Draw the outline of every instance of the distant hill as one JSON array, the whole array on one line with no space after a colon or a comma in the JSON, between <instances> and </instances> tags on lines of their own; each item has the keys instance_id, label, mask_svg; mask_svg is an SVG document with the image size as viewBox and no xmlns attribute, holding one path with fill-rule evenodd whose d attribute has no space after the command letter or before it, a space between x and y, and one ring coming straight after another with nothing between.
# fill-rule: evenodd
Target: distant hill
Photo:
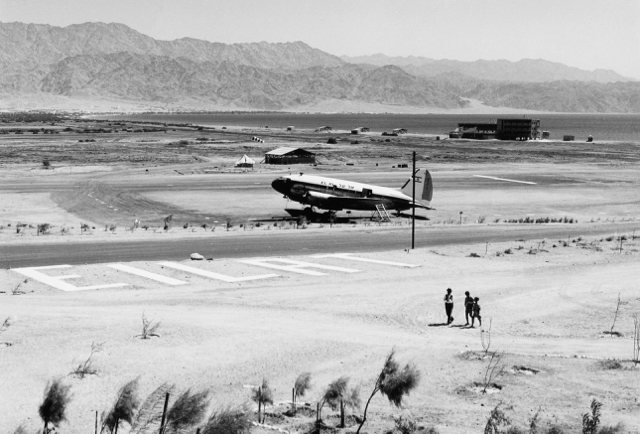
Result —
<instances>
[{"instance_id":1,"label":"distant hill","mask_svg":"<svg viewBox=\"0 0 640 434\"><path fill-rule=\"evenodd\" d=\"M121 24L88 23L64 27L17 23L0 23L0 107L19 107L23 100L30 108L56 100L81 101L91 108L91 101L107 101L108 106L140 106L192 108L294 110L307 107L364 107L383 110L411 108L411 112L422 112L463 109L469 105L468 99L478 100L489 106L548 111L640 113L640 82L604 82L620 76L611 71L582 71L546 61L496 62L447 62L416 58L396 58L397 65L390 65L387 56L368 56L370 63L351 63L300 42L280 43L221 44L188 38L171 41L156 40Z\"/></svg>"},{"instance_id":2,"label":"distant hill","mask_svg":"<svg viewBox=\"0 0 640 434\"><path fill-rule=\"evenodd\" d=\"M544 60L525 59L515 62L504 60L489 61L485 60L466 62L451 60L435 60L427 58L411 56L407 57L392 57L381 54L354 57L342 56L341 59L346 62L356 64L368 64L377 66L394 65L401 67L409 73L420 76L429 77L452 72L463 74L473 78L484 80L528 82L544 82L564 80L577 81L593 81L602 83L636 81L619 74L612 70L598 69L594 71L587 71L557 63Z\"/></svg>"}]
</instances>

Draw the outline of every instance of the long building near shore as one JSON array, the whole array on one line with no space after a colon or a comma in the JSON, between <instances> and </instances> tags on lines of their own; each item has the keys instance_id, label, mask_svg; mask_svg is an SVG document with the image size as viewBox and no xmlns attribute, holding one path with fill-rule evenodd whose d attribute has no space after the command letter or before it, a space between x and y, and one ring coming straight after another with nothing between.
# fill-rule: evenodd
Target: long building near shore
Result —
<instances>
[{"instance_id":1,"label":"long building near shore","mask_svg":"<svg viewBox=\"0 0 640 434\"><path fill-rule=\"evenodd\" d=\"M525 118L498 118L495 122L481 123L458 123L458 127L449 133L449 138L457 138L487 140L489 139L510 140L530 140L540 138L540 120Z\"/></svg>"}]
</instances>

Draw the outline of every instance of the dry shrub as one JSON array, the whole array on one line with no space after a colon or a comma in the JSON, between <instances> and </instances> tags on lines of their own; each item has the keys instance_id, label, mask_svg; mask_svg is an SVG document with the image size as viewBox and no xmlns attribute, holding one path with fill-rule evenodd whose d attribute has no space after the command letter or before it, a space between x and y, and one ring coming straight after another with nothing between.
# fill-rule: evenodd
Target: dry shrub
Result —
<instances>
[{"instance_id":1,"label":"dry shrub","mask_svg":"<svg viewBox=\"0 0 640 434\"><path fill-rule=\"evenodd\" d=\"M175 387L167 383L164 383L154 390L145 400L140 407L132 424L131 433L140 434L144 434L157 433L160 426L165 401L167 393L171 393Z\"/></svg>"},{"instance_id":2,"label":"dry shrub","mask_svg":"<svg viewBox=\"0 0 640 434\"><path fill-rule=\"evenodd\" d=\"M267 404L273 405L273 396L271 388L270 388L267 380L263 379L261 386L253 390L252 396L252 400L258 404L258 421L263 423L266 418L265 409ZM261 421L260 417L260 411L262 407L263 416Z\"/></svg>"},{"instance_id":3,"label":"dry shrub","mask_svg":"<svg viewBox=\"0 0 640 434\"><path fill-rule=\"evenodd\" d=\"M582 419L582 428L583 434L597 434L597 430L600 422L600 418L601 414L600 409L602 407L602 403L601 403L594 398L591 403L591 414L587 413L583 414Z\"/></svg>"},{"instance_id":4,"label":"dry shrub","mask_svg":"<svg viewBox=\"0 0 640 434\"><path fill-rule=\"evenodd\" d=\"M205 426L201 429L201 434L244 434L249 433L252 425L250 420L249 409L244 405L236 408L226 407L212 413Z\"/></svg>"},{"instance_id":5,"label":"dry shrub","mask_svg":"<svg viewBox=\"0 0 640 434\"><path fill-rule=\"evenodd\" d=\"M210 403L209 394L208 390L196 393L192 393L188 390L181 394L171 407L167 414L167 420L164 433L180 433L200 423L204 418Z\"/></svg>"},{"instance_id":6,"label":"dry shrub","mask_svg":"<svg viewBox=\"0 0 640 434\"><path fill-rule=\"evenodd\" d=\"M103 343L99 343L93 342L91 346L90 354L86 360L83 363L79 364L71 374L77 376L81 379L88 375L96 375L98 371L93 365L93 355L103 350Z\"/></svg>"},{"instance_id":7,"label":"dry shrub","mask_svg":"<svg viewBox=\"0 0 640 434\"><path fill-rule=\"evenodd\" d=\"M59 426L61 422L66 421L66 409L71 399L70 389L70 385L64 385L59 378L48 383L45 389L43 401L39 408L39 414L44 424L44 431L49 432L48 426L51 424L55 427Z\"/></svg>"},{"instance_id":8,"label":"dry shrub","mask_svg":"<svg viewBox=\"0 0 640 434\"><path fill-rule=\"evenodd\" d=\"M112 433L116 432L120 422L125 421L131 425L133 424L135 412L141 404L137 396L138 384L138 379L134 379L126 384L119 390L117 398L111 409L107 413L103 413L102 416L103 423L101 433L106 429L108 432Z\"/></svg>"}]
</instances>

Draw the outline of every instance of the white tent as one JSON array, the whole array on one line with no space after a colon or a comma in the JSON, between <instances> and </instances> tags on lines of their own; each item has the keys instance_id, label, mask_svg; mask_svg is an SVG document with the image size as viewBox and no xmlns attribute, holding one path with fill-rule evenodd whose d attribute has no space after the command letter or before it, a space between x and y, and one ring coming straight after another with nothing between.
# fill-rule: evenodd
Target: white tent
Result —
<instances>
[{"instance_id":1,"label":"white tent","mask_svg":"<svg viewBox=\"0 0 640 434\"><path fill-rule=\"evenodd\" d=\"M253 167L255 163L256 162L245 154L244 156L237 161L236 160L235 166L238 167Z\"/></svg>"}]
</instances>

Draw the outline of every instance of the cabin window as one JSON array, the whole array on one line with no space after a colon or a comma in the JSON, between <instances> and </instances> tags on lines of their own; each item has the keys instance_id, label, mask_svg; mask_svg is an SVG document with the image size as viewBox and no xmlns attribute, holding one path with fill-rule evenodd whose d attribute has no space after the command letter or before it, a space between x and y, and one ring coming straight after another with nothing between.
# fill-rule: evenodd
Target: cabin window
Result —
<instances>
[{"instance_id":1,"label":"cabin window","mask_svg":"<svg viewBox=\"0 0 640 434\"><path fill-rule=\"evenodd\" d=\"M371 197L372 195L372 190L370 189L363 189L362 192L362 197Z\"/></svg>"}]
</instances>

